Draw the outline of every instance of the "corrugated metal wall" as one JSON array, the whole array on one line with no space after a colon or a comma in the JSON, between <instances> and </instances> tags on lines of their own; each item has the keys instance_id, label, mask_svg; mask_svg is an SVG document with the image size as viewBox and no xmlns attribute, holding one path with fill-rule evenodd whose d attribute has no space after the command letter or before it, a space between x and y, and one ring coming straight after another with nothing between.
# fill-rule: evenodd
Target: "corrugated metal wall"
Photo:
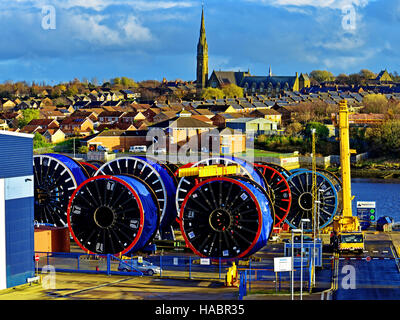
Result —
<instances>
[{"instance_id":1,"label":"corrugated metal wall","mask_svg":"<svg viewBox=\"0 0 400 320\"><path fill-rule=\"evenodd\" d=\"M6 238L6 255L7 277L7 287L11 287L26 283L26 279L34 276L34 228L33 224L34 216L34 197L29 198L24 198L13 200L8 200L5 202Z\"/></svg>"},{"instance_id":2,"label":"corrugated metal wall","mask_svg":"<svg viewBox=\"0 0 400 320\"><path fill-rule=\"evenodd\" d=\"M0 134L0 178L5 178L21 176L27 176L33 174L33 139L24 137L20 137L13 135Z\"/></svg>"},{"instance_id":3,"label":"corrugated metal wall","mask_svg":"<svg viewBox=\"0 0 400 320\"><path fill-rule=\"evenodd\" d=\"M4 132L0 132L0 177L4 182L1 199L2 203L0 216L4 217L0 221L2 225L0 237L5 245L5 255L3 254L3 261L0 262L2 269L5 265L6 272L1 274L2 277L6 276L6 281L2 278L0 282L4 286L5 281L7 287L12 287L26 283L27 279L34 276L34 198L33 171L33 140L31 136Z\"/></svg>"}]
</instances>

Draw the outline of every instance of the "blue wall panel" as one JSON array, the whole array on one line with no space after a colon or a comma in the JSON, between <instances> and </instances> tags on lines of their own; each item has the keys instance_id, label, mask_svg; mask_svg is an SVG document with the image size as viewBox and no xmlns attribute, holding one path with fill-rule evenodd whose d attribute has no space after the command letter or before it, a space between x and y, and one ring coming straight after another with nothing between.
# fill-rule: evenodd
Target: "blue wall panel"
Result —
<instances>
[{"instance_id":1,"label":"blue wall panel","mask_svg":"<svg viewBox=\"0 0 400 320\"><path fill-rule=\"evenodd\" d=\"M26 279L34 276L34 229L33 225L34 217L34 197L26 198L12 200L7 200L5 203L6 233L6 253L7 275L7 287L12 287L26 283Z\"/></svg>"},{"instance_id":2,"label":"blue wall panel","mask_svg":"<svg viewBox=\"0 0 400 320\"><path fill-rule=\"evenodd\" d=\"M0 162L0 178L4 178L33 175L33 139L24 137L20 137L12 135L0 134L0 153L1 157Z\"/></svg>"}]
</instances>

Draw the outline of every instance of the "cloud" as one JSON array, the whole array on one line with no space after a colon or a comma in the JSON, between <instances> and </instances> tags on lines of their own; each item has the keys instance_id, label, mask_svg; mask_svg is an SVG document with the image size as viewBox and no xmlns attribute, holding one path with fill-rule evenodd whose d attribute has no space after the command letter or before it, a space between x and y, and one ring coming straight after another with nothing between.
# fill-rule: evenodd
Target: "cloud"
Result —
<instances>
[{"instance_id":1,"label":"cloud","mask_svg":"<svg viewBox=\"0 0 400 320\"><path fill-rule=\"evenodd\" d=\"M342 9L349 6L360 7L365 7L372 0L246 0L252 2L260 2L264 4L275 6L300 7L312 7L319 8Z\"/></svg>"},{"instance_id":2,"label":"cloud","mask_svg":"<svg viewBox=\"0 0 400 320\"><path fill-rule=\"evenodd\" d=\"M105 10L108 6L129 6L136 10L141 11L147 11L167 9L178 8L188 8L196 5L194 2L185 0L179 1L163 1L147 0L149 1L141 0L34 0L14 0L15 3L22 5L26 5L31 7L40 8L47 5L52 5L58 8L62 9L81 8L92 9L96 11L101 11Z\"/></svg>"},{"instance_id":3,"label":"cloud","mask_svg":"<svg viewBox=\"0 0 400 320\"><path fill-rule=\"evenodd\" d=\"M355 67L361 66L378 54L381 50L371 50L369 51L360 55L346 56L339 56L326 58L322 59L323 66L327 68L328 69L332 69L332 68L336 69L339 66L341 70L349 70Z\"/></svg>"},{"instance_id":4,"label":"cloud","mask_svg":"<svg viewBox=\"0 0 400 320\"><path fill-rule=\"evenodd\" d=\"M130 16L125 20L127 21L122 22L122 21L118 23L119 27L124 31L125 35L125 40L129 40L129 39L137 41L149 41L153 40L153 37L150 30L139 23L137 18L134 16Z\"/></svg>"}]
</instances>

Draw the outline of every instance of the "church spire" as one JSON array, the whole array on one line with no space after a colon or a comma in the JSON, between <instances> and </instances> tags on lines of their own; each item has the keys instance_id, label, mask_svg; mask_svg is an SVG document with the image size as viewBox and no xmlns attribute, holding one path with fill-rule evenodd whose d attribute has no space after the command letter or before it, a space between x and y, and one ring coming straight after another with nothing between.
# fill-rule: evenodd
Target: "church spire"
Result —
<instances>
[{"instance_id":1,"label":"church spire","mask_svg":"<svg viewBox=\"0 0 400 320\"><path fill-rule=\"evenodd\" d=\"M200 90L207 86L208 76L208 46L206 38L206 34L204 14L204 4L202 4L201 26L200 27L200 35L197 48L197 88Z\"/></svg>"},{"instance_id":2,"label":"church spire","mask_svg":"<svg viewBox=\"0 0 400 320\"><path fill-rule=\"evenodd\" d=\"M200 40L206 41L206 32L205 28L204 13L204 3L202 3L202 12L201 21L200 36Z\"/></svg>"}]
</instances>

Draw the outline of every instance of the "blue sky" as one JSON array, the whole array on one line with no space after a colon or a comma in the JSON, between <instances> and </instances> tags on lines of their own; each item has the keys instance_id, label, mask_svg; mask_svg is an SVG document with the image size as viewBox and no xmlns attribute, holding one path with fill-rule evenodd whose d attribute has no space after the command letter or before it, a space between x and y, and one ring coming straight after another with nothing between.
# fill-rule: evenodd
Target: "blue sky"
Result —
<instances>
[{"instance_id":1,"label":"blue sky","mask_svg":"<svg viewBox=\"0 0 400 320\"><path fill-rule=\"evenodd\" d=\"M0 81L10 80L43 81L52 84L77 78L91 80L95 77L99 83L117 76L128 76L138 81L151 79L162 80L163 76L169 79L195 80L196 49L200 26L201 0L1 0L0 5L0 37L2 44L0 55ZM250 70L253 75L266 75L270 64L275 75L292 75L296 72L309 72L316 69L327 69L336 74L357 72L364 67L378 73L382 69L400 72L398 55L400 51L400 0L205 0L205 7L207 38L209 44L210 70ZM45 29L42 22L50 22L47 9L50 4L55 10L55 29Z\"/></svg>"}]
</instances>

